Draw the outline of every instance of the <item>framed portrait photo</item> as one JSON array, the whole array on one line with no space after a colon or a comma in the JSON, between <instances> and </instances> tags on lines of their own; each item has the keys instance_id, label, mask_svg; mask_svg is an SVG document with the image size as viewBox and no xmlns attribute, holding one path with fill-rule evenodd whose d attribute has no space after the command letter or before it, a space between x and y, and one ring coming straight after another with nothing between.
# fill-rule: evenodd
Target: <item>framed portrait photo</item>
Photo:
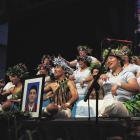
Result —
<instances>
[{"instance_id":1,"label":"framed portrait photo","mask_svg":"<svg viewBox=\"0 0 140 140\"><path fill-rule=\"evenodd\" d=\"M42 101L44 89L44 76L38 76L33 78L27 79L25 79L24 83L23 94L22 101L21 110L22 112L26 112L27 114L27 112L32 116L30 117L37 118L41 116L42 105Z\"/></svg>"}]
</instances>

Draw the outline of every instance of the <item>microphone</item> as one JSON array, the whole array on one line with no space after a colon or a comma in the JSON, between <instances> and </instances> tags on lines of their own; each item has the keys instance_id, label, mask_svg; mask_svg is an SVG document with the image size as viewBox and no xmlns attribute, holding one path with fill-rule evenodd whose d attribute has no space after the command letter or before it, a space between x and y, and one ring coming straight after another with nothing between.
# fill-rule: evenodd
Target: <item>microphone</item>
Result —
<instances>
[{"instance_id":1,"label":"microphone","mask_svg":"<svg viewBox=\"0 0 140 140\"><path fill-rule=\"evenodd\" d=\"M132 44L132 41L124 40L115 39L109 38L105 38L106 41L111 42L116 42L125 43Z\"/></svg>"}]
</instances>

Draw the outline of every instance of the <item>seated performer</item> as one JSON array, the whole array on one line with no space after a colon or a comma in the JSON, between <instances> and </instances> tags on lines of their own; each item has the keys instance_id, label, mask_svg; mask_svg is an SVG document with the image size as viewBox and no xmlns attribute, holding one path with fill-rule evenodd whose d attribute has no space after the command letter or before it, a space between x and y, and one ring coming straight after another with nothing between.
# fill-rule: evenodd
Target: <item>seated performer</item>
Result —
<instances>
[{"instance_id":1,"label":"seated performer","mask_svg":"<svg viewBox=\"0 0 140 140\"><path fill-rule=\"evenodd\" d=\"M0 79L0 95L3 91L3 89L5 85L5 80L4 79Z\"/></svg>"},{"instance_id":2,"label":"seated performer","mask_svg":"<svg viewBox=\"0 0 140 140\"><path fill-rule=\"evenodd\" d=\"M95 76L97 76L97 74L98 74L100 69L100 65L95 65L91 70L92 74L85 80L89 80L92 79L92 80L89 85L89 88L94 80ZM96 99L96 92L94 88L93 88L92 92L90 94L89 98L92 99ZM103 99L104 95L102 88L100 88L98 92L99 94L98 98L101 99Z\"/></svg>"},{"instance_id":3,"label":"seated performer","mask_svg":"<svg viewBox=\"0 0 140 140\"><path fill-rule=\"evenodd\" d=\"M16 103L20 103L21 100L22 86L23 88L22 81L21 82L22 78L24 78L28 75L27 68L25 65L25 64L20 63L12 67L8 68L7 74L11 82L9 83L10 87L9 85L8 89L4 88L5 89L7 89L2 92L4 93L0 93L3 95L7 95L7 99L6 99L1 103L1 107L0 110L8 110L12 108L15 102Z\"/></svg>"},{"instance_id":4,"label":"seated performer","mask_svg":"<svg viewBox=\"0 0 140 140\"><path fill-rule=\"evenodd\" d=\"M44 90L45 92L46 93L50 91L52 91L52 96L51 94L52 99L52 103L49 104L46 108L46 110L47 114L55 118L70 118L71 116L71 110L73 105L76 101L78 98L78 96L75 84L74 83L74 82L66 78L65 73L65 68L63 66L59 65L57 65L54 70L54 74L56 79L55 81L47 85Z\"/></svg>"},{"instance_id":5,"label":"seated performer","mask_svg":"<svg viewBox=\"0 0 140 140\"><path fill-rule=\"evenodd\" d=\"M100 64L99 59L98 61L95 57L91 56L90 56L92 49L88 48L88 47L84 45L82 46L78 46L77 48L79 56L80 57L89 57L91 59L91 63L96 64ZM67 61L68 64L72 67L76 67L78 69L79 68L79 64L77 59L74 60L70 62Z\"/></svg>"},{"instance_id":6,"label":"seated performer","mask_svg":"<svg viewBox=\"0 0 140 140\"><path fill-rule=\"evenodd\" d=\"M38 71L39 69L38 73L39 71L38 75L42 74L41 75L43 74L45 77L45 82L44 86L48 86L47 85L52 82L53 78L52 76L53 76L52 74L50 77L49 73L50 75L49 71L50 73L50 67L48 65L40 64L38 67ZM46 107L49 103L50 102L45 93L43 95L43 99L42 108Z\"/></svg>"},{"instance_id":7,"label":"seated performer","mask_svg":"<svg viewBox=\"0 0 140 140\"><path fill-rule=\"evenodd\" d=\"M47 65L40 64L38 67L39 72L38 70L39 73L36 75L45 75L45 85L46 85L51 82L51 76L49 75L50 73L49 74L50 70L50 67Z\"/></svg>"},{"instance_id":8,"label":"seated performer","mask_svg":"<svg viewBox=\"0 0 140 140\"><path fill-rule=\"evenodd\" d=\"M132 64L136 64L136 65L140 66L140 56L132 56L131 61Z\"/></svg>"},{"instance_id":9,"label":"seated performer","mask_svg":"<svg viewBox=\"0 0 140 140\"><path fill-rule=\"evenodd\" d=\"M126 117L130 115L127 109L123 103L127 101L132 100L134 95L136 95L136 94L139 89L139 88L135 75L131 72L124 70L123 71L123 66L121 57L122 55L121 51L116 50L112 50L108 58L107 59L107 65L110 71L104 75L101 75L99 82L102 87L103 87L105 96L104 97L102 106L99 111L101 117L102 116L111 116L122 117Z\"/></svg>"},{"instance_id":10,"label":"seated performer","mask_svg":"<svg viewBox=\"0 0 140 140\"><path fill-rule=\"evenodd\" d=\"M50 55L43 55L41 62L41 64L39 64L37 70L38 70L37 75L42 74L42 69L41 68L45 67L47 70L47 75L49 75L49 76L53 73L54 69L52 66L52 59ZM44 73L43 72L43 74L44 74Z\"/></svg>"},{"instance_id":11,"label":"seated performer","mask_svg":"<svg viewBox=\"0 0 140 140\"><path fill-rule=\"evenodd\" d=\"M132 54L130 49L128 48L125 47L127 46L123 46L121 50L122 53L123 65L124 63L123 68L124 69L127 71L131 72L135 74L137 78L140 76L140 66L133 63L131 63Z\"/></svg>"},{"instance_id":12,"label":"seated performer","mask_svg":"<svg viewBox=\"0 0 140 140\"><path fill-rule=\"evenodd\" d=\"M30 87L29 92L27 99L27 102L25 106L25 111L32 112L36 112L37 108L37 102L36 104L37 100L37 93L38 95L37 91L37 87L34 85Z\"/></svg>"},{"instance_id":13,"label":"seated performer","mask_svg":"<svg viewBox=\"0 0 140 140\"><path fill-rule=\"evenodd\" d=\"M127 71L131 72L136 76L138 84L140 85L140 66L134 63L131 62L134 60L134 56L133 58L132 55L131 51L128 46L123 46L121 49L121 50L123 54L122 56L123 62L124 66L123 64L123 69Z\"/></svg>"},{"instance_id":14,"label":"seated performer","mask_svg":"<svg viewBox=\"0 0 140 140\"><path fill-rule=\"evenodd\" d=\"M91 58L90 60L89 58L85 56L86 57L81 57L77 58L79 65L79 69L75 70L73 74L69 78L75 82L78 93L79 98L75 105L73 109L72 115L74 116L72 117L88 117L88 106L87 102L84 102L84 98L87 93L88 89L89 83L93 78L92 76L91 78L91 71L89 67L91 62ZM93 115L92 113L91 111L91 115Z\"/></svg>"},{"instance_id":15,"label":"seated performer","mask_svg":"<svg viewBox=\"0 0 140 140\"><path fill-rule=\"evenodd\" d=\"M69 78L75 82L79 97L79 99L83 98L85 95L87 90L88 84L89 81L85 81L87 80L85 79L91 75L91 72L89 68L91 60L88 59L88 57L79 57L77 58L79 65L80 68L74 71L73 76L72 74Z\"/></svg>"}]
</instances>

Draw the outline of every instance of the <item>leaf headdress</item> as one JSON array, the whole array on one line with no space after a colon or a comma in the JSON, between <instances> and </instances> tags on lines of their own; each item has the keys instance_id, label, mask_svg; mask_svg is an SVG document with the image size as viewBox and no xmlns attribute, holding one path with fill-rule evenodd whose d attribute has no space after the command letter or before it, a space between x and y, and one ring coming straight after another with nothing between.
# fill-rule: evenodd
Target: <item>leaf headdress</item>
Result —
<instances>
[{"instance_id":1,"label":"leaf headdress","mask_svg":"<svg viewBox=\"0 0 140 140\"><path fill-rule=\"evenodd\" d=\"M15 75L19 77L20 78L26 78L27 77L29 73L25 64L21 63L17 64L12 67L9 67L6 73L6 75L11 76L15 76Z\"/></svg>"}]
</instances>

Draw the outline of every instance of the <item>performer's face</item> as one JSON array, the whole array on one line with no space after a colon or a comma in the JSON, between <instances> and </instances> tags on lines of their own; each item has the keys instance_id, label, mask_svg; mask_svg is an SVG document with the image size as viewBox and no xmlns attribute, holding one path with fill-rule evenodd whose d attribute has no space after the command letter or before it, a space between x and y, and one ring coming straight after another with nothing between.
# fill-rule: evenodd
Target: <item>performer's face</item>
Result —
<instances>
[{"instance_id":1,"label":"performer's face","mask_svg":"<svg viewBox=\"0 0 140 140\"><path fill-rule=\"evenodd\" d=\"M83 57L87 55L86 51L82 50L79 51L79 56L82 57Z\"/></svg>"},{"instance_id":2,"label":"performer's face","mask_svg":"<svg viewBox=\"0 0 140 140\"><path fill-rule=\"evenodd\" d=\"M120 65L120 62L117 57L113 56L109 56L107 60L107 67L110 69L114 69Z\"/></svg>"},{"instance_id":3,"label":"performer's face","mask_svg":"<svg viewBox=\"0 0 140 140\"><path fill-rule=\"evenodd\" d=\"M47 75L48 73L49 72L45 69L41 69L40 72L40 74L44 74Z\"/></svg>"},{"instance_id":4,"label":"performer's face","mask_svg":"<svg viewBox=\"0 0 140 140\"><path fill-rule=\"evenodd\" d=\"M29 95L29 103L34 103L37 97L37 93L36 89L31 89Z\"/></svg>"},{"instance_id":5,"label":"performer's face","mask_svg":"<svg viewBox=\"0 0 140 140\"><path fill-rule=\"evenodd\" d=\"M129 62L129 58L128 55L125 55L122 57L124 62Z\"/></svg>"},{"instance_id":6,"label":"performer's face","mask_svg":"<svg viewBox=\"0 0 140 140\"><path fill-rule=\"evenodd\" d=\"M56 68L55 66L54 73L55 77L57 78L58 77L62 77L60 76L64 75L64 71L62 67L61 66L57 66Z\"/></svg>"},{"instance_id":7,"label":"performer's face","mask_svg":"<svg viewBox=\"0 0 140 140\"><path fill-rule=\"evenodd\" d=\"M97 75L99 73L99 69L95 69L97 68L93 69L92 73L93 75Z\"/></svg>"},{"instance_id":8,"label":"performer's face","mask_svg":"<svg viewBox=\"0 0 140 140\"><path fill-rule=\"evenodd\" d=\"M137 64L138 65L140 66L140 58L137 58L137 62L136 60Z\"/></svg>"},{"instance_id":9,"label":"performer's face","mask_svg":"<svg viewBox=\"0 0 140 140\"><path fill-rule=\"evenodd\" d=\"M15 75L12 76L9 76L10 81L15 85L21 80Z\"/></svg>"},{"instance_id":10,"label":"performer's face","mask_svg":"<svg viewBox=\"0 0 140 140\"><path fill-rule=\"evenodd\" d=\"M88 67L87 66L85 62L80 60L79 62L79 66L82 68Z\"/></svg>"},{"instance_id":11,"label":"performer's face","mask_svg":"<svg viewBox=\"0 0 140 140\"><path fill-rule=\"evenodd\" d=\"M48 58L45 58L43 62L43 64L48 65L50 64L50 62Z\"/></svg>"},{"instance_id":12,"label":"performer's face","mask_svg":"<svg viewBox=\"0 0 140 140\"><path fill-rule=\"evenodd\" d=\"M5 85L5 83L4 82L0 82L0 87L4 87Z\"/></svg>"}]
</instances>

